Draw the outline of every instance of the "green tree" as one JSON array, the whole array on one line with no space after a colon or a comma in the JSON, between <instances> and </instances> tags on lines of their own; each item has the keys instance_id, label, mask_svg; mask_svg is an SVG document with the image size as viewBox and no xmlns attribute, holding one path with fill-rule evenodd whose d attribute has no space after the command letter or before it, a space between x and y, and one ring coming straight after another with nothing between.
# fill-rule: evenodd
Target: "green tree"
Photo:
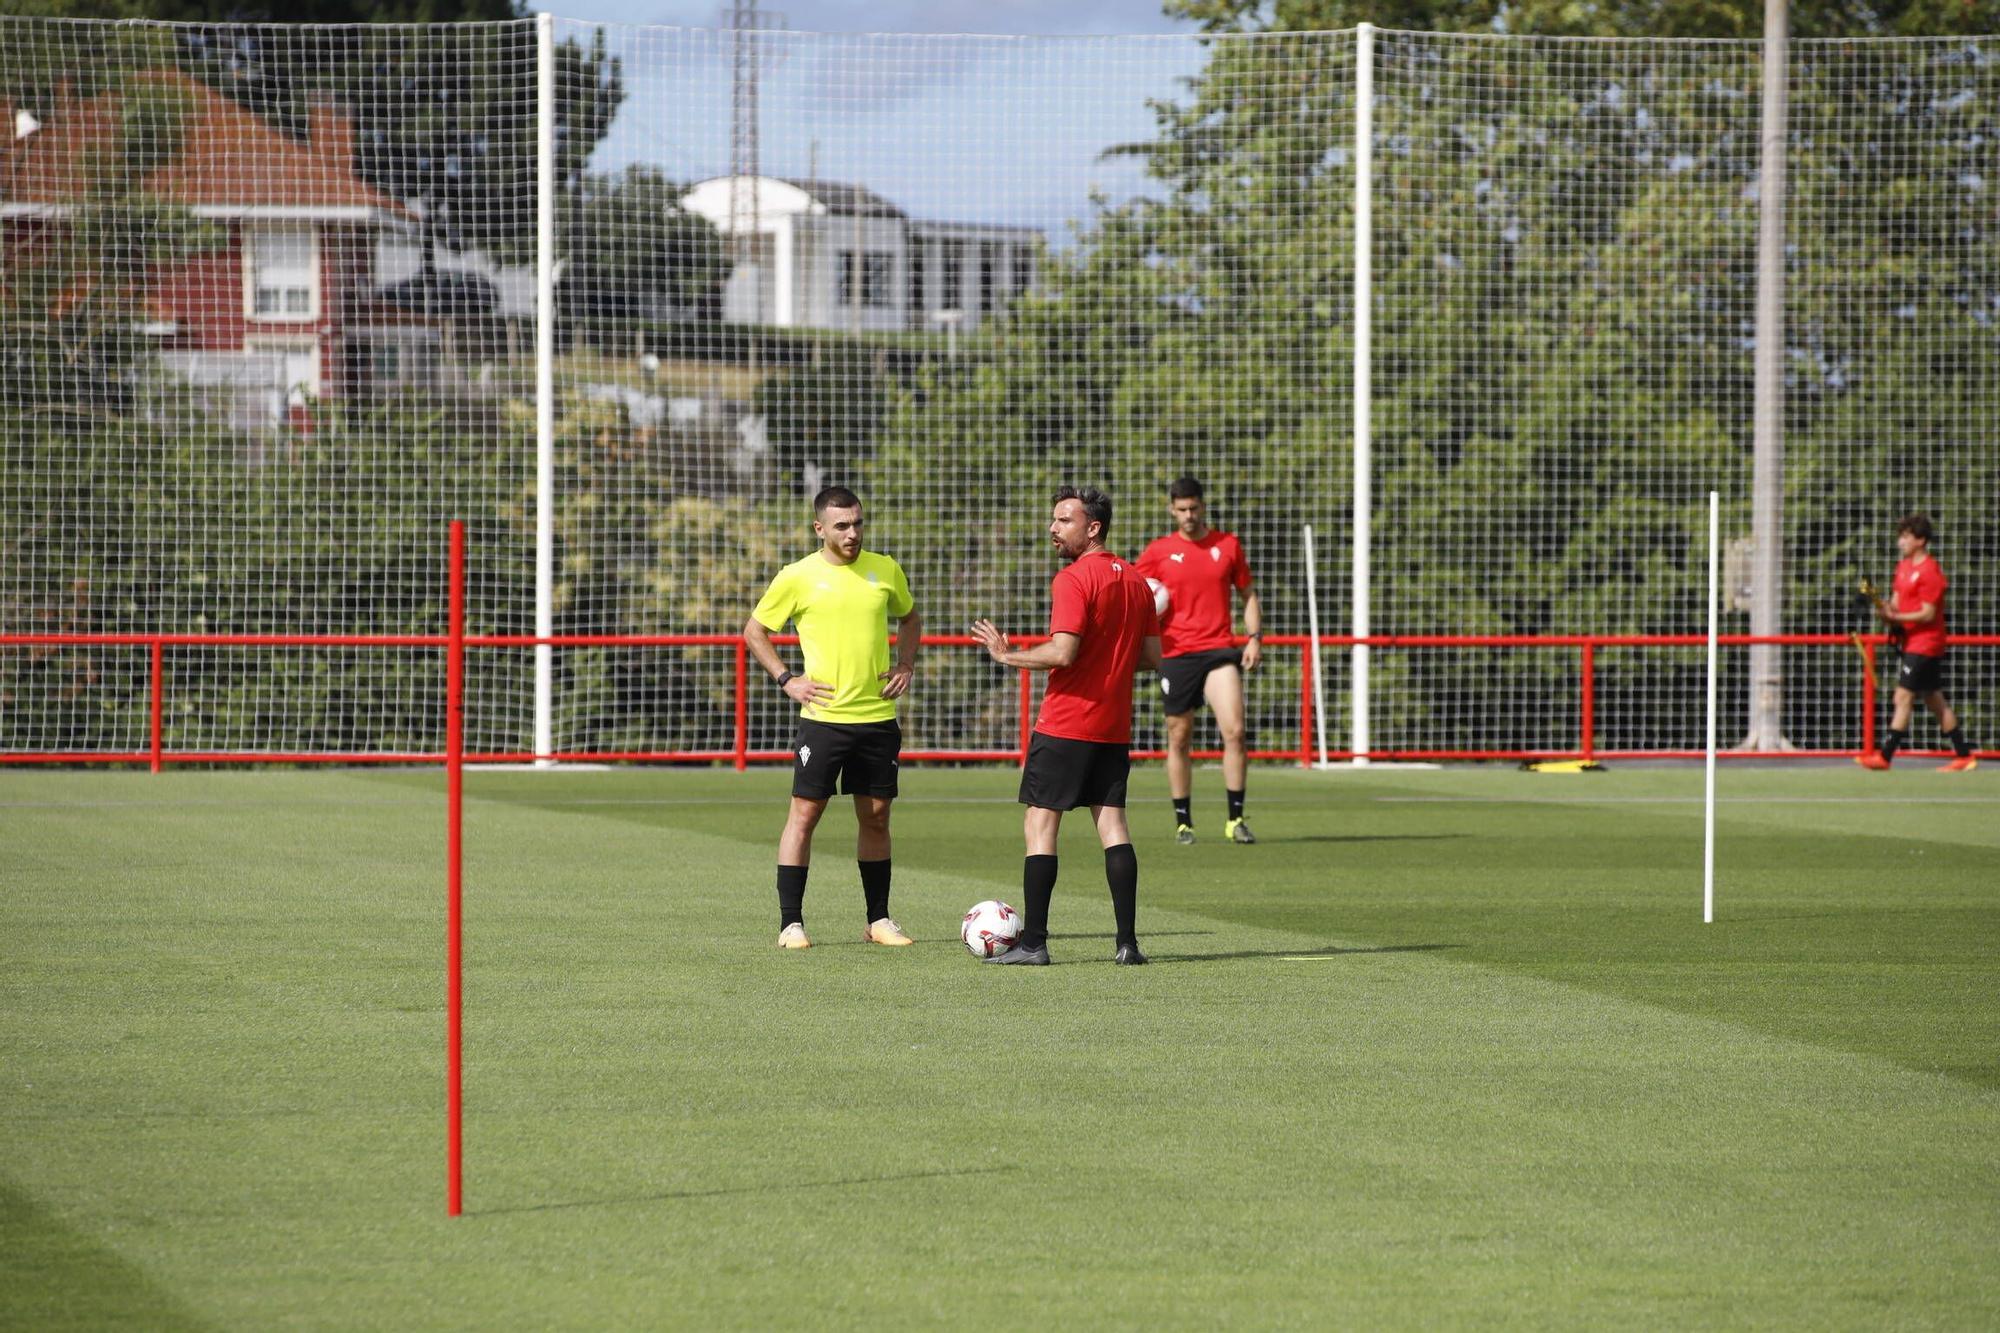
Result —
<instances>
[{"instance_id":1,"label":"green tree","mask_svg":"<svg viewBox=\"0 0 2000 1333\"><path fill-rule=\"evenodd\" d=\"M636 164L617 174L583 177L567 198L557 229L562 264L556 292L560 317L591 329L602 344L617 330L656 320L719 317L720 291L729 266L721 240L708 220L687 212L679 202L685 190L655 168Z\"/></svg>"},{"instance_id":2,"label":"green tree","mask_svg":"<svg viewBox=\"0 0 2000 1333\"><path fill-rule=\"evenodd\" d=\"M146 177L179 157L189 108L184 90L140 79L126 83L115 67L92 82L98 90L117 89L117 120L109 135L76 156L72 197L14 221L0 282L0 403L52 421L78 422L125 413L141 379L150 344L142 329L155 268L183 261L221 244L221 229L146 193ZM9 61L4 76L7 88L35 89L35 74Z\"/></svg>"},{"instance_id":3,"label":"green tree","mask_svg":"<svg viewBox=\"0 0 2000 1333\"><path fill-rule=\"evenodd\" d=\"M1635 3L1607 3L1595 0L1164 0L1165 10L1215 32L1333 30L1370 22L1382 28L1437 32L1489 32L1542 36L1743 38L1761 36L1764 6L1757 0L1639 0ZM1988 0L1805 0L1791 5L1791 26L1795 37L1984 34L2000 30L2000 4Z\"/></svg>"},{"instance_id":4,"label":"green tree","mask_svg":"<svg viewBox=\"0 0 2000 1333\"><path fill-rule=\"evenodd\" d=\"M1747 497L1756 208L1757 48L1474 41L1386 31L1376 38L1374 443L1376 628L1385 633L1689 632L1699 628L1703 489ZM968 342L968 356L900 403L880 460L878 487L922 500L925 461L943 452L976 459L1009 509L1073 467L1138 497L1185 462L1228 478L1229 501L1282 533L1310 520L1336 551L1343 539L1351 294L1352 36L1308 33L1269 41L1217 43L1184 100L1157 107L1158 137L1139 148L1157 188L1099 216L1041 299ZM1889 427L1911 443L1871 453L1867 473L1954 497L1950 524L1975 540L1992 529L1943 479L1993 475L1980 386L2000 382L1996 238L1979 147L2000 86L1978 47L1935 43L1799 47L1794 138L1789 537L1800 617L1832 612L1819 586L1845 587L1867 533L1855 436ZM1556 746L1574 742L1573 722L1523 702L1568 692L1573 663L1549 655L1382 654L1378 711L1387 732L1453 744ZM912 535L950 590L977 605L1030 605L1043 564L994 526L979 498L943 500L971 537ZM1213 29L1351 22L1576 31L1571 8L1356 13L1339 5L1186 5ZM1695 674L1632 659L1602 667L1609 688L1694 703ZM1302 629L1299 602L1266 583L1272 624ZM1728 15L1679 5L1672 30L1713 31ZM1645 711L1658 731L1623 739L1657 745L1675 726L1672 702ZM1625 19L1601 14L1589 31L1617 35ZM1450 719L1427 716L1433 700L1461 700ZM1842 12L1828 7L1808 20L1836 29ZM1346 579L1323 583L1338 615Z\"/></svg>"},{"instance_id":5,"label":"green tree","mask_svg":"<svg viewBox=\"0 0 2000 1333\"><path fill-rule=\"evenodd\" d=\"M533 193L537 108L535 27L516 0L308 0L292 6L243 6L221 0L174 0L136 5L126 0L30 0L13 12L44 17L171 20L188 26L119 30L109 42L142 43L160 63L177 66L302 141L308 134L310 103L328 97L352 119L357 171L371 185L421 212L426 266L437 250L483 249L503 262L522 262L533 254ZM625 99L623 72L598 31L587 45L568 37L555 50L555 167L558 193L564 197L578 190L587 163ZM45 53L44 66L81 87L103 63L97 52L80 49L78 30L15 20L6 29L10 64Z\"/></svg>"},{"instance_id":6,"label":"green tree","mask_svg":"<svg viewBox=\"0 0 2000 1333\"><path fill-rule=\"evenodd\" d=\"M893 384L881 352L860 340L827 340L815 343L807 360L767 375L754 392L753 407L763 417L774 464L786 476L796 478L809 466L819 467L831 482L837 472L851 473L861 467L873 451L878 431L888 409Z\"/></svg>"}]
</instances>

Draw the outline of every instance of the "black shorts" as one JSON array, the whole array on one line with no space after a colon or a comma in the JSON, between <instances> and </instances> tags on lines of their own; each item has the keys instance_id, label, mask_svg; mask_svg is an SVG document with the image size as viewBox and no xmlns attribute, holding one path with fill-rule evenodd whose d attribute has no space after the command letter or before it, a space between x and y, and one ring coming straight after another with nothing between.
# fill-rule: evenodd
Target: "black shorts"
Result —
<instances>
[{"instance_id":1,"label":"black shorts","mask_svg":"<svg viewBox=\"0 0 2000 1333\"><path fill-rule=\"evenodd\" d=\"M1928 656L1905 652L1901 656L1896 686L1920 697L1944 690L1946 683L1945 656Z\"/></svg>"},{"instance_id":2,"label":"black shorts","mask_svg":"<svg viewBox=\"0 0 2000 1333\"><path fill-rule=\"evenodd\" d=\"M1130 766L1129 742L1103 743L1048 736L1037 731L1033 733L1021 780L1018 799L1021 804L1058 811L1090 806L1125 807Z\"/></svg>"},{"instance_id":3,"label":"black shorts","mask_svg":"<svg viewBox=\"0 0 2000 1333\"><path fill-rule=\"evenodd\" d=\"M898 763L901 739L900 724L894 720L868 723L831 723L800 719L793 742L794 768L793 796L822 801L834 796L837 779L842 794L895 798L898 794Z\"/></svg>"},{"instance_id":4,"label":"black shorts","mask_svg":"<svg viewBox=\"0 0 2000 1333\"><path fill-rule=\"evenodd\" d=\"M1241 667L1242 651L1236 647L1187 654L1163 659L1161 665L1161 686L1165 696L1164 711L1168 716L1181 716L1192 712L1203 702L1205 682L1210 673L1221 667Z\"/></svg>"}]
</instances>

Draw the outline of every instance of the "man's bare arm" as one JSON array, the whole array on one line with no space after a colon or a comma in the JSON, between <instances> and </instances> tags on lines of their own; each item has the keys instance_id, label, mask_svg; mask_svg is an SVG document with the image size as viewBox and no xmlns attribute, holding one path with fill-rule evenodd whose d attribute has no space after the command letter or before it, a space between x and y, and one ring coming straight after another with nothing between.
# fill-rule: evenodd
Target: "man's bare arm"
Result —
<instances>
[{"instance_id":1,"label":"man's bare arm","mask_svg":"<svg viewBox=\"0 0 2000 1333\"><path fill-rule=\"evenodd\" d=\"M1062 632L1054 634L1047 642L1032 648L1016 649L1009 647L1007 637L989 621L983 619L972 622L971 633L993 660L1009 667L1038 671L1050 670L1072 665L1080 650L1080 636Z\"/></svg>"},{"instance_id":2,"label":"man's bare arm","mask_svg":"<svg viewBox=\"0 0 2000 1333\"><path fill-rule=\"evenodd\" d=\"M883 698L896 699L907 693L911 686L916 659L921 645L922 621L915 608L899 620L897 634L898 658L889 671L881 674L878 678L885 682L881 693Z\"/></svg>"},{"instance_id":3,"label":"man's bare arm","mask_svg":"<svg viewBox=\"0 0 2000 1333\"><path fill-rule=\"evenodd\" d=\"M750 653L775 681L789 671L771 640L769 631L753 616L747 621L743 631L743 637ZM834 697L835 690L830 684L814 681L795 673L781 688L786 695L802 705L828 702Z\"/></svg>"}]
</instances>

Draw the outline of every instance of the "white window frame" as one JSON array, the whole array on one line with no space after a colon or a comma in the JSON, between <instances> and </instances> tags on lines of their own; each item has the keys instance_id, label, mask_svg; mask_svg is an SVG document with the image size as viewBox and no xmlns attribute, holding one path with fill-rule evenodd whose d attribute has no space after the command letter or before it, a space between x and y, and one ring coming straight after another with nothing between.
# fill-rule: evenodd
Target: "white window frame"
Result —
<instances>
[{"instance_id":1,"label":"white window frame","mask_svg":"<svg viewBox=\"0 0 2000 1333\"><path fill-rule=\"evenodd\" d=\"M862 262L861 289L861 301L864 308L874 310L894 310L896 303L896 253L892 250L872 249L864 252Z\"/></svg>"},{"instance_id":2,"label":"white window frame","mask_svg":"<svg viewBox=\"0 0 2000 1333\"><path fill-rule=\"evenodd\" d=\"M269 226L247 227L243 229L242 262L244 312L247 323L276 324L311 322L320 318L322 278L317 228L308 224L301 226ZM307 310L303 312L290 311L260 312L257 308L259 281L257 242L259 237L277 234L301 235L306 239L308 258ZM296 290L296 287L279 287L278 291Z\"/></svg>"}]
</instances>

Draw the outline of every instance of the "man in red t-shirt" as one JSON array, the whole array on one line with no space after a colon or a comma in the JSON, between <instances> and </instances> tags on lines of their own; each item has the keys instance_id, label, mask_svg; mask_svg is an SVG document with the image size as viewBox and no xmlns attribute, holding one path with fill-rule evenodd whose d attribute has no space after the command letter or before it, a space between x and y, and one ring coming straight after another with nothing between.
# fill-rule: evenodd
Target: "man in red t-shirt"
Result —
<instances>
[{"instance_id":1,"label":"man in red t-shirt","mask_svg":"<svg viewBox=\"0 0 2000 1333\"><path fill-rule=\"evenodd\" d=\"M1128 965L1148 962L1136 940L1137 861L1125 815L1130 756L1133 677L1137 669L1157 669L1160 659L1160 632L1150 589L1132 565L1106 549L1104 542L1113 511L1109 498L1097 490L1064 486L1056 493L1049 531L1053 546L1070 563L1054 578L1048 642L1031 649L1011 649L1006 635L984 618L973 623L972 634L995 661L1013 668L1051 672L1023 770L1018 801L1027 807L1024 818L1023 929L1015 946L985 961L1003 964L1048 965L1047 920L1057 873L1058 836L1063 812L1088 805L1100 837L1116 923L1115 962Z\"/></svg>"},{"instance_id":2,"label":"man in red t-shirt","mask_svg":"<svg viewBox=\"0 0 2000 1333\"><path fill-rule=\"evenodd\" d=\"M1191 796L1193 715L1204 699L1212 710L1222 742L1227 809L1224 840L1245 845L1256 842L1244 817L1246 775L1244 674L1257 666L1261 650L1261 610L1246 554L1236 536L1209 528L1201 482L1184 475L1168 487L1169 509L1177 530L1153 541L1138 558L1139 571L1164 595L1162 683L1168 752L1166 764L1179 844L1195 843ZM1232 595L1241 594L1247 642L1238 649L1232 629Z\"/></svg>"},{"instance_id":3,"label":"man in red t-shirt","mask_svg":"<svg viewBox=\"0 0 2000 1333\"><path fill-rule=\"evenodd\" d=\"M1944 602L1948 583L1939 563L1929 550L1934 528L1926 514L1905 516L1898 528L1899 563L1893 576L1892 601L1875 599L1876 614L1901 640L1901 654L1890 729L1879 752L1856 755L1856 762L1872 770L1887 771L1897 750L1906 743L1915 700L1922 696L1956 755L1940 771L1963 772L1977 767L1973 750L1943 692L1948 637Z\"/></svg>"}]
</instances>

